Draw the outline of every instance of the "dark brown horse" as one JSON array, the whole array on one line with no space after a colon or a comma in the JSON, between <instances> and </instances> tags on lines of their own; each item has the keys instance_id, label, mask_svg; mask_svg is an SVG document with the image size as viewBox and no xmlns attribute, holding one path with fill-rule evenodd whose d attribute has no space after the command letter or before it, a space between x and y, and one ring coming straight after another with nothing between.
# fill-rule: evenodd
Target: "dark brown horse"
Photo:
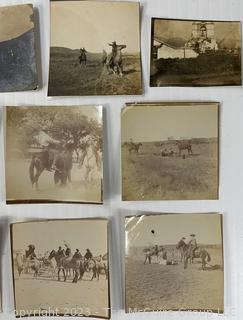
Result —
<instances>
[{"instance_id":1,"label":"dark brown horse","mask_svg":"<svg viewBox=\"0 0 243 320\"><path fill-rule=\"evenodd\" d=\"M63 150L59 151L49 150L44 150L33 156L29 168L29 174L31 182L33 187L39 188L38 181L42 173L46 170L50 171L50 152L57 152L55 167L56 167L54 174L54 182L56 186L60 182L60 186L66 186L67 181L71 182L72 157L72 152L73 154L74 147L73 143L67 143Z\"/></svg>"},{"instance_id":2,"label":"dark brown horse","mask_svg":"<svg viewBox=\"0 0 243 320\"><path fill-rule=\"evenodd\" d=\"M192 264L195 258L200 258L202 263L202 269L205 270L206 268L206 264L211 261L211 257L207 250L203 248L198 248L197 250L193 250L193 248L190 244L186 244L184 241L180 240L176 247L179 250L181 250L182 257L183 257L184 264L184 268L185 270L188 266L188 261L190 260Z\"/></svg>"}]
</instances>

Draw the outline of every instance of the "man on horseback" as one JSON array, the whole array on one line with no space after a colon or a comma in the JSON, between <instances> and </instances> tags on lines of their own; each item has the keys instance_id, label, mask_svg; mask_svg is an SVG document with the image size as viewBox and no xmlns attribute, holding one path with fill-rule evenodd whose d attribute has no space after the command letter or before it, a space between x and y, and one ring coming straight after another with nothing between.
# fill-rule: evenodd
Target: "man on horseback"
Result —
<instances>
[{"instance_id":1,"label":"man on horseback","mask_svg":"<svg viewBox=\"0 0 243 320\"><path fill-rule=\"evenodd\" d=\"M117 53L117 45L116 41L114 41L110 44L107 44L112 47L112 53L108 62L109 64L109 65L113 63L114 62L113 58L114 59Z\"/></svg>"},{"instance_id":2,"label":"man on horseback","mask_svg":"<svg viewBox=\"0 0 243 320\"><path fill-rule=\"evenodd\" d=\"M192 257L196 256L195 255L195 252L198 247L197 244L196 236L195 234L191 234L190 236L191 238L188 243L189 247L190 245Z\"/></svg>"},{"instance_id":3,"label":"man on horseback","mask_svg":"<svg viewBox=\"0 0 243 320\"><path fill-rule=\"evenodd\" d=\"M61 142L57 140L52 138L48 133L48 128L46 127L44 127L41 129L40 130L36 129L34 133L34 138L37 143L44 149L44 152L46 152L47 158L47 168L45 168L49 171L51 171L55 169L55 161L56 153L54 149L55 146L59 146L61 143Z\"/></svg>"},{"instance_id":4,"label":"man on horseback","mask_svg":"<svg viewBox=\"0 0 243 320\"><path fill-rule=\"evenodd\" d=\"M35 246L31 244L29 245L28 246L28 250L25 251L25 255L27 259L32 260L36 259L37 257L35 253Z\"/></svg>"},{"instance_id":5,"label":"man on horseback","mask_svg":"<svg viewBox=\"0 0 243 320\"><path fill-rule=\"evenodd\" d=\"M92 259L93 258L93 254L91 253L90 249L86 249L86 252L84 256L85 260L88 261Z\"/></svg>"}]
</instances>

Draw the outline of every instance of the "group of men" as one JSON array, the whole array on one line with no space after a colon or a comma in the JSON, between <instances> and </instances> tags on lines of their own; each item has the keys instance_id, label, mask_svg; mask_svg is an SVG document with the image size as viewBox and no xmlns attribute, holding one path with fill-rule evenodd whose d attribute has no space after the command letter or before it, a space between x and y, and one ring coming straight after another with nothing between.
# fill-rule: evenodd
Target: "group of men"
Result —
<instances>
[{"instance_id":1,"label":"group of men","mask_svg":"<svg viewBox=\"0 0 243 320\"><path fill-rule=\"evenodd\" d=\"M83 257L79 249L76 249L76 250L73 256L72 257L72 252L70 247L65 242L65 248L62 248L62 246L59 246L57 253L62 257L70 258L75 259L79 259L83 258ZM36 253L35 252L35 247L33 244L29 244L31 245L28 245L28 250L25 251L25 255L27 259L31 260L35 260L37 257ZM85 252L84 257L85 261L90 261L88 260L93 259L93 255L89 248L87 249L86 250L86 254Z\"/></svg>"}]
</instances>

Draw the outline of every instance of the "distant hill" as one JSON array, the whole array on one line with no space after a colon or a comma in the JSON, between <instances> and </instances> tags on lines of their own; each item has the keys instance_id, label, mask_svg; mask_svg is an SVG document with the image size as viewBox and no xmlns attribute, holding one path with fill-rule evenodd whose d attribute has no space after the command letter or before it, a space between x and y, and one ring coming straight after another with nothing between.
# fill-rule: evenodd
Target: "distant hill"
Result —
<instances>
[{"instance_id":1,"label":"distant hill","mask_svg":"<svg viewBox=\"0 0 243 320\"><path fill-rule=\"evenodd\" d=\"M80 53L79 49L72 49L64 47L51 47L50 52L50 54L56 57L56 58L60 57L64 57L64 55L66 59L68 56L73 57L75 54L77 57L81 54ZM95 60L100 59L102 53L97 53L87 52L87 59L91 60Z\"/></svg>"}]
</instances>

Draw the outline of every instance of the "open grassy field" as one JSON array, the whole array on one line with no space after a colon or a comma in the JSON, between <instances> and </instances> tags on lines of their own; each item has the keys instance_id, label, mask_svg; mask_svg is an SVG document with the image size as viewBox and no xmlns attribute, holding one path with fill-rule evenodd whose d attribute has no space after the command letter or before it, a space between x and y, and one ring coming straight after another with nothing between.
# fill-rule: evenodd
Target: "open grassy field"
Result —
<instances>
[{"instance_id":1,"label":"open grassy field","mask_svg":"<svg viewBox=\"0 0 243 320\"><path fill-rule=\"evenodd\" d=\"M176 155L172 157L162 157L160 153L161 147L152 142L143 143L138 153L129 153L127 146L122 146L122 188L123 200L167 200L212 199L217 199L218 195L218 145L216 140L211 139L206 143L202 143L192 144L193 155L188 156L185 151L185 158Z\"/></svg>"},{"instance_id":2,"label":"open grassy field","mask_svg":"<svg viewBox=\"0 0 243 320\"><path fill-rule=\"evenodd\" d=\"M103 67L102 60L102 54L87 53L87 65L80 66L79 61L79 50L72 50L65 48L55 48L51 48L50 57L50 64L49 83L48 96L76 96L83 95L87 96L92 95L123 95L142 94L140 59L139 55L124 54L123 57L124 75L122 77L116 74L109 74L106 68Z\"/></svg>"},{"instance_id":3,"label":"open grassy field","mask_svg":"<svg viewBox=\"0 0 243 320\"><path fill-rule=\"evenodd\" d=\"M137 309L146 311L151 310L157 311L185 309L194 310L217 310L222 311L224 298L222 248L210 247L207 249L211 256L211 260L210 264L218 267L214 269L209 266L203 272L200 261L198 258L193 264L189 264L187 269L184 269L182 263L175 265L163 265L154 263L150 264L144 264L144 255L142 247L132 247L126 259L126 308L127 312L133 312Z\"/></svg>"}]
</instances>

